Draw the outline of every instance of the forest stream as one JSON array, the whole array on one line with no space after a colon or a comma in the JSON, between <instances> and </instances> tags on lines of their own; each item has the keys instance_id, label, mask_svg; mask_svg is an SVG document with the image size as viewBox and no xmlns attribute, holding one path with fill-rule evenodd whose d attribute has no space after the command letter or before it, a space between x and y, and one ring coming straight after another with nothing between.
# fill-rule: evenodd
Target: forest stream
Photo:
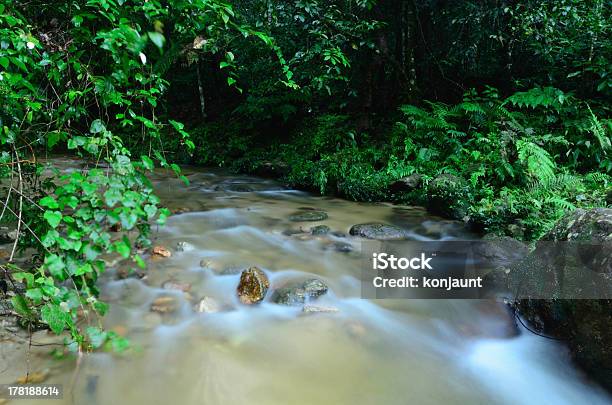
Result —
<instances>
[{"instance_id":1,"label":"forest stream","mask_svg":"<svg viewBox=\"0 0 612 405\"><path fill-rule=\"evenodd\" d=\"M144 277L117 278L121 265L104 274L101 298L112 305L103 326L129 338L131 346L127 353L97 352L85 354L79 362L53 358L48 354L59 339L46 331L34 332L31 346L22 335L5 333L0 350L2 381L12 381L27 373L64 386L64 400L48 402L90 404L334 404L503 404L600 404L609 403L609 398L570 363L569 354L561 343L535 335L516 324L513 316L503 304L491 301L439 300L366 300L360 298L360 239L347 234L352 225L365 222L386 222L407 229L415 240L474 239L461 223L432 217L423 208L386 204L359 203L288 189L271 180L232 175L218 169L186 168L189 185L159 170L153 179L158 196L174 213L165 226L153 230L153 244L166 247L171 257L149 257ZM241 305L236 294L241 270L254 266L261 268L270 277L270 291L291 279L320 278L330 290L317 299L314 311L272 303L269 295L258 305ZM302 222L289 220L293 213L311 211L328 213L324 221ZM331 233L312 236L310 227L327 224ZM64 160L64 168L75 162Z\"/></svg>"}]
</instances>

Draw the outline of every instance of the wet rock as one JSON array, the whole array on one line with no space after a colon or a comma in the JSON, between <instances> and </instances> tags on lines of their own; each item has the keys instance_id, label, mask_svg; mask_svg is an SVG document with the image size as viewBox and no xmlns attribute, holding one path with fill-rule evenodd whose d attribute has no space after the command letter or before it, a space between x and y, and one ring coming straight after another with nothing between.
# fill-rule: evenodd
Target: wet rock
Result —
<instances>
[{"instance_id":1,"label":"wet rock","mask_svg":"<svg viewBox=\"0 0 612 405\"><path fill-rule=\"evenodd\" d=\"M353 251L353 247L351 244L342 242L334 242L333 245L334 250L340 253L349 253Z\"/></svg>"},{"instance_id":2,"label":"wet rock","mask_svg":"<svg viewBox=\"0 0 612 405\"><path fill-rule=\"evenodd\" d=\"M255 304L260 302L264 299L270 284L268 279L264 272L257 267L252 267L243 271L242 272L239 283L237 287L237 292L240 302L244 304Z\"/></svg>"},{"instance_id":3,"label":"wet rock","mask_svg":"<svg viewBox=\"0 0 612 405\"><path fill-rule=\"evenodd\" d=\"M164 282L163 282L161 286L163 289L170 290L174 290L178 291L187 292L191 290L191 284L189 283L183 283L176 281L172 280L168 280Z\"/></svg>"},{"instance_id":4,"label":"wet rock","mask_svg":"<svg viewBox=\"0 0 612 405\"><path fill-rule=\"evenodd\" d=\"M312 235L324 235L329 233L331 231L330 230L329 226L323 225L317 225L319 226L312 227L310 230Z\"/></svg>"},{"instance_id":5,"label":"wet rock","mask_svg":"<svg viewBox=\"0 0 612 405\"><path fill-rule=\"evenodd\" d=\"M295 282L291 282L275 290L272 296L272 301L278 304L295 306L302 305L311 300L313 300L328 292L328 286L321 280L312 278L304 281Z\"/></svg>"},{"instance_id":6,"label":"wet rock","mask_svg":"<svg viewBox=\"0 0 612 405\"><path fill-rule=\"evenodd\" d=\"M176 298L171 296L163 296L155 299L152 303L150 309L151 311L163 314L167 314L176 312L179 306Z\"/></svg>"},{"instance_id":7,"label":"wet rock","mask_svg":"<svg viewBox=\"0 0 612 405\"><path fill-rule=\"evenodd\" d=\"M335 313L340 311L337 307L329 306L324 306L307 304L302 308L302 312L305 314L324 313Z\"/></svg>"},{"instance_id":8,"label":"wet rock","mask_svg":"<svg viewBox=\"0 0 612 405\"><path fill-rule=\"evenodd\" d=\"M231 183L227 184L220 184L213 187L213 190L219 192L227 192L246 193L255 191L249 184L243 183Z\"/></svg>"},{"instance_id":9,"label":"wet rock","mask_svg":"<svg viewBox=\"0 0 612 405\"><path fill-rule=\"evenodd\" d=\"M215 313L221 311L221 305L214 299L210 297L202 297L194 306L194 311L200 313Z\"/></svg>"},{"instance_id":10,"label":"wet rock","mask_svg":"<svg viewBox=\"0 0 612 405\"><path fill-rule=\"evenodd\" d=\"M422 183L422 178L423 176L417 173L415 173L408 176L402 178L396 181L390 185L390 189L392 193L405 192L411 192L421 187Z\"/></svg>"},{"instance_id":11,"label":"wet rock","mask_svg":"<svg viewBox=\"0 0 612 405\"><path fill-rule=\"evenodd\" d=\"M244 266L232 264L233 265L223 265L211 259L202 259L200 262L200 267L210 269L214 274L219 275L233 275L240 274L244 268Z\"/></svg>"},{"instance_id":12,"label":"wet rock","mask_svg":"<svg viewBox=\"0 0 612 405\"><path fill-rule=\"evenodd\" d=\"M605 386L608 390L612 390L612 299L522 299L517 302L518 311L534 329L541 333L566 341L576 361L580 365L595 379ZM561 219L548 234L543 237L542 241L582 241L588 243L577 248L576 254L566 258L564 265L567 274L596 271L603 275L597 285L609 293L612 288L612 272L610 268L612 261L612 250L609 245L612 241L612 209L597 208L588 210L579 209ZM543 268L538 262L538 258L549 257L549 265L559 253L548 244L539 241L536 249L523 261L513 267L512 271L522 272L528 277L536 272L540 276ZM567 281L553 276L559 265L552 263L550 271L543 273L548 279L546 284L558 287L561 282L566 289ZM566 245L555 245L557 249Z\"/></svg>"},{"instance_id":13,"label":"wet rock","mask_svg":"<svg viewBox=\"0 0 612 405\"><path fill-rule=\"evenodd\" d=\"M350 228L349 234L353 236L357 236L368 239L385 240L398 240L406 238L406 232L400 228L392 225L380 223L365 223L355 225Z\"/></svg>"},{"instance_id":14,"label":"wet rock","mask_svg":"<svg viewBox=\"0 0 612 405\"><path fill-rule=\"evenodd\" d=\"M175 215L179 215L184 213L188 213L193 211L191 208L187 207L180 207L172 210L172 213Z\"/></svg>"},{"instance_id":15,"label":"wet rock","mask_svg":"<svg viewBox=\"0 0 612 405\"><path fill-rule=\"evenodd\" d=\"M292 236L296 235L305 234L305 232L304 230L300 228L301 229L287 229L282 232L283 235L288 236Z\"/></svg>"},{"instance_id":16,"label":"wet rock","mask_svg":"<svg viewBox=\"0 0 612 405\"><path fill-rule=\"evenodd\" d=\"M116 272L116 277L121 280L123 279L132 278L145 279L146 275L145 271L139 268L135 268L132 266L120 266Z\"/></svg>"},{"instance_id":17,"label":"wet rock","mask_svg":"<svg viewBox=\"0 0 612 405\"><path fill-rule=\"evenodd\" d=\"M161 257L167 258L171 256L171 252L166 248L164 246L158 245L156 246L154 246L152 250L153 255Z\"/></svg>"},{"instance_id":18,"label":"wet rock","mask_svg":"<svg viewBox=\"0 0 612 405\"><path fill-rule=\"evenodd\" d=\"M303 233L305 234L301 234L293 235L293 238L300 241L309 241L314 239L314 236L308 233Z\"/></svg>"},{"instance_id":19,"label":"wet rock","mask_svg":"<svg viewBox=\"0 0 612 405\"><path fill-rule=\"evenodd\" d=\"M328 219L328 214L323 211L304 211L300 212L297 212L289 216L289 220L293 222L309 222L322 221Z\"/></svg>"},{"instance_id":20,"label":"wet rock","mask_svg":"<svg viewBox=\"0 0 612 405\"><path fill-rule=\"evenodd\" d=\"M483 238L484 243L476 245L475 254L484 259L494 268L504 267L505 268L518 261L523 259L529 253L529 249L527 245L513 238L505 236L489 235L485 235Z\"/></svg>"},{"instance_id":21,"label":"wet rock","mask_svg":"<svg viewBox=\"0 0 612 405\"><path fill-rule=\"evenodd\" d=\"M462 178L449 174L442 174L430 181L427 187L428 210L433 213L440 216L453 219L463 219L467 214L467 210L469 206L468 201L468 187L466 182Z\"/></svg>"}]
</instances>

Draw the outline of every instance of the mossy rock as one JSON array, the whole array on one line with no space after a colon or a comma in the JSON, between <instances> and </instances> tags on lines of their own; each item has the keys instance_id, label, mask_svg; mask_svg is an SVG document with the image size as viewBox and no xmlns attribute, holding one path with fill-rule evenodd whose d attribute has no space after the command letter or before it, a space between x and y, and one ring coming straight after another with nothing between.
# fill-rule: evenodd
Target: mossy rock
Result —
<instances>
[{"instance_id":1,"label":"mossy rock","mask_svg":"<svg viewBox=\"0 0 612 405\"><path fill-rule=\"evenodd\" d=\"M273 294L271 300L277 304L293 306L297 306L302 305L323 295L328 292L328 287L322 280L312 278L304 281L292 282L276 289Z\"/></svg>"},{"instance_id":2,"label":"mossy rock","mask_svg":"<svg viewBox=\"0 0 612 405\"><path fill-rule=\"evenodd\" d=\"M517 306L524 319L537 331L566 341L576 362L607 389L612 391L612 299L524 299L517 302ZM612 250L609 245L612 241L612 209L599 208L588 210L579 209L565 216L542 238L535 250L521 263L512 269L526 275L525 280L541 279L542 269L548 265L552 270L544 275L554 275L556 251L566 245L552 245L546 242L555 241L559 242L578 241L588 242L587 246L577 248L576 254L569 255L563 264L569 277L578 277L581 273L595 270L606 275L602 279L604 285L597 285L603 292L612 290L612 281L610 267L612 260ZM554 277L546 277L543 287L556 287L555 283L561 282Z\"/></svg>"},{"instance_id":3,"label":"mossy rock","mask_svg":"<svg viewBox=\"0 0 612 405\"><path fill-rule=\"evenodd\" d=\"M429 182L427 189L427 196L428 210L432 213L444 217L454 219L463 219L467 214L469 206L469 196L467 183L462 178L449 174L441 174Z\"/></svg>"},{"instance_id":4,"label":"mossy rock","mask_svg":"<svg viewBox=\"0 0 612 405\"><path fill-rule=\"evenodd\" d=\"M406 232L402 229L393 225L381 223L366 223L362 224L357 224L351 227L349 231L350 235L362 237L367 239L382 240L399 240L406 239Z\"/></svg>"},{"instance_id":5,"label":"mossy rock","mask_svg":"<svg viewBox=\"0 0 612 405\"><path fill-rule=\"evenodd\" d=\"M423 175L416 173L410 175L397 180L390 185L389 188L392 193L397 193L410 192L414 191L418 189L422 186L423 181Z\"/></svg>"},{"instance_id":6,"label":"mossy rock","mask_svg":"<svg viewBox=\"0 0 612 405\"><path fill-rule=\"evenodd\" d=\"M312 227L310 230L312 235L324 235L329 233L331 229L328 226L324 225L317 225L319 226Z\"/></svg>"}]
</instances>

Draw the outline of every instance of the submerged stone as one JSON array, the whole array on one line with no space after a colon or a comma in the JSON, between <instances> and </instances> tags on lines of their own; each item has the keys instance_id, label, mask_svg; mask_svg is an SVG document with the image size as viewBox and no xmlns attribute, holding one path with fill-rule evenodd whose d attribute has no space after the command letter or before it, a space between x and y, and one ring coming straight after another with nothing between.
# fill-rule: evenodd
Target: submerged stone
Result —
<instances>
[{"instance_id":1,"label":"submerged stone","mask_svg":"<svg viewBox=\"0 0 612 405\"><path fill-rule=\"evenodd\" d=\"M187 283L183 283L176 281L172 280L168 280L163 283L162 284L162 288L168 290L175 290L179 291L186 292L190 291L191 287L191 284Z\"/></svg>"},{"instance_id":2,"label":"submerged stone","mask_svg":"<svg viewBox=\"0 0 612 405\"><path fill-rule=\"evenodd\" d=\"M339 308L331 306L327 306L313 305L307 304L302 308L302 312L305 314L326 313L334 313L339 312Z\"/></svg>"},{"instance_id":3,"label":"submerged stone","mask_svg":"<svg viewBox=\"0 0 612 405\"><path fill-rule=\"evenodd\" d=\"M221 308L220 304L214 299L210 297L202 297L194 306L194 310L199 313L211 313L220 312Z\"/></svg>"},{"instance_id":4,"label":"submerged stone","mask_svg":"<svg viewBox=\"0 0 612 405\"><path fill-rule=\"evenodd\" d=\"M169 296L163 296L155 299L152 304L150 308L152 312L158 312L156 313L166 314L176 312L178 309L178 303L175 297Z\"/></svg>"},{"instance_id":5,"label":"submerged stone","mask_svg":"<svg viewBox=\"0 0 612 405\"><path fill-rule=\"evenodd\" d=\"M297 212L289 216L289 220L293 222L311 222L322 221L328 219L328 214L323 211L313 210L315 211L307 211Z\"/></svg>"}]
</instances>

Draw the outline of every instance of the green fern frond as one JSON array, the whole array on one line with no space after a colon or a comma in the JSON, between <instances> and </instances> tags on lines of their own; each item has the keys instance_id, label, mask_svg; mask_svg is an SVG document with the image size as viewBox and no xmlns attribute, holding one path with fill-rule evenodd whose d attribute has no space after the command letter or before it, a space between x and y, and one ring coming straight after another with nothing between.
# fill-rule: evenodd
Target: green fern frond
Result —
<instances>
[{"instance_id":1,"label":"green fern frond","mask_svg":"<svg viewBox=\"0 0 612 405\"><path fill-rule=\"evenodd\" d=\"M503 105L510 103L515 106L522 107L529 107L534 109L538 107L553 108L558 111L562 108L567 99L571 96L556 88L552 87L543 87L545 88L536 87L524 92L518 92L507 98Z\"/></svg>"},{"instance_id":2,"label":"green fern frond","mask_svg":"<svg viewBox=\"0 0 612 405\"><path fill-rule=\"evenodd\" d=\"M570 202L563 198L558 196L552 196L550 197L545 199L543 203L548 204L553 206L556 208L561 209L565 211L572 211L576 209L576 206Z\"/></svg>"},{"instance_id":3,"label":"green fern frond","mask_svg":"<svg viewBox=\"0 0 612 405\"><path fill-rule=\"evenodd\" d=\"M545 181L555 176L556 165L553 159L546 150L532 142L523 140L518 140L516 144L519 160L527 168L527 172L533 177L539 180L540 182Z\"/></svg>"},{"instance_id":4,"label":"green fern frond","mask_svg":"<svg viewBox=\"0 0 612 405\"><path fill-rule=\"evenodd\" d=\"M601 148L605 156L608 150L612 148L611 140L606 131L603 125L596 116L593 112L588 104L587 105L590 115L590 131L598 141Z\"/></svg>"}]
</instances>

